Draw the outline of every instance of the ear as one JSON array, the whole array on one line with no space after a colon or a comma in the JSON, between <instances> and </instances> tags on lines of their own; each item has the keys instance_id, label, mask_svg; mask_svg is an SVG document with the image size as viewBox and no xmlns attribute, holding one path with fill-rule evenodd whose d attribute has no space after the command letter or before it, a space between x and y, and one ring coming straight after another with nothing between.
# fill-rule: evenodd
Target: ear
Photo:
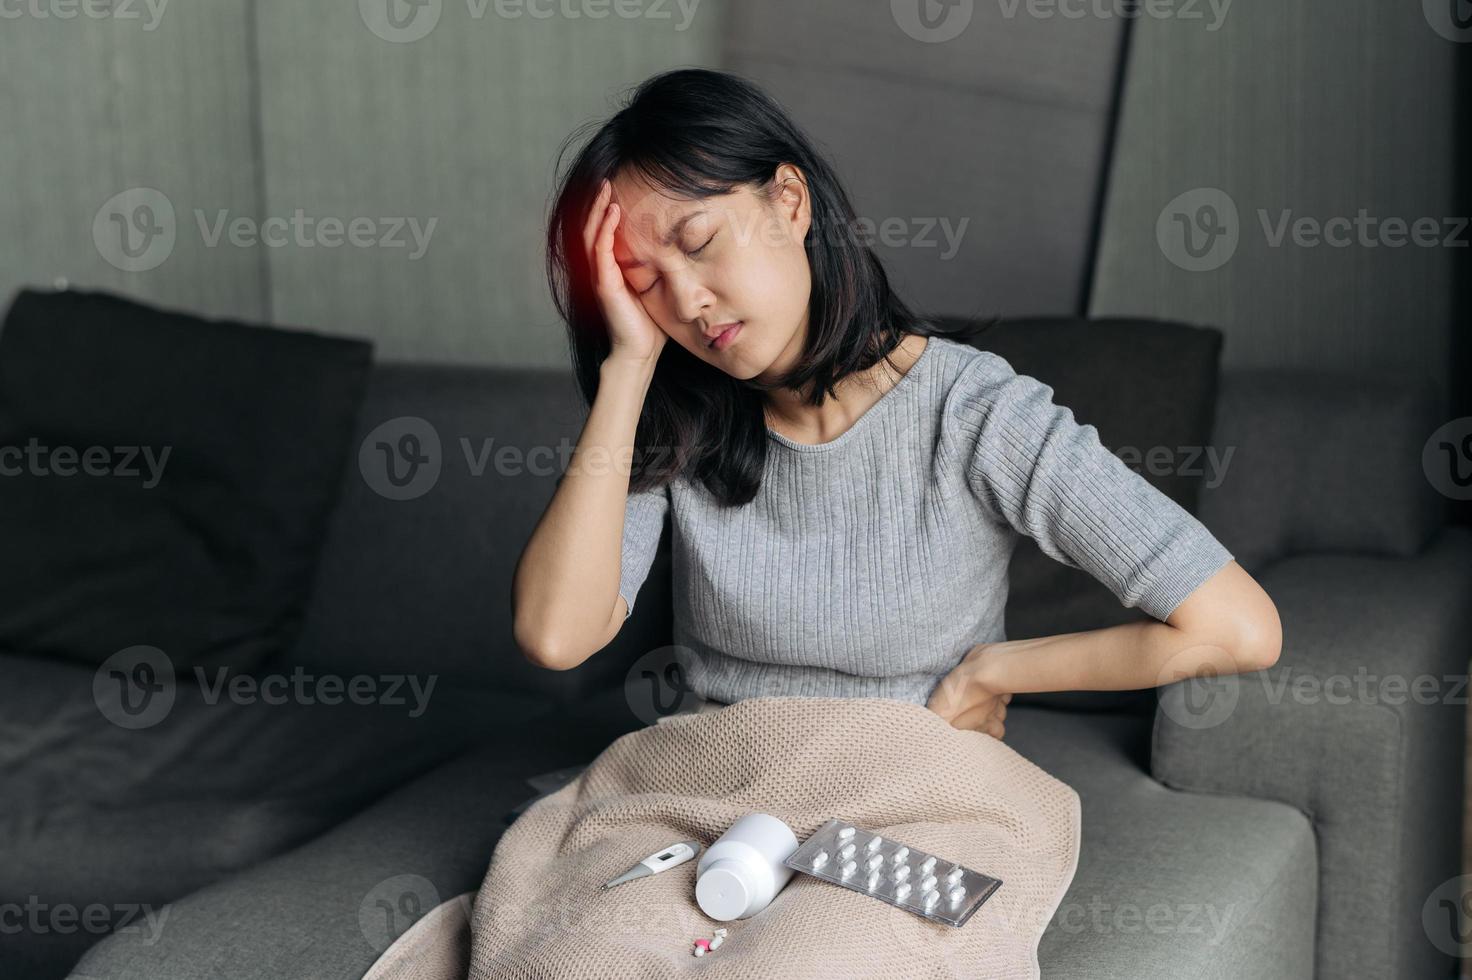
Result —
<instances>
[{"instance_id":1,"label":"ear","mask_svg":"<svg viewBox=\"0 0 1472 980\"><path fill-rule=\"evenodd\" d=\"M811 223L811 201L806 177L798 167L789 163L783 163L775 170L773 182L779 189L773 206L784 221L795 242L800 246L805 239Z\"/></svg>"}]
</instances>

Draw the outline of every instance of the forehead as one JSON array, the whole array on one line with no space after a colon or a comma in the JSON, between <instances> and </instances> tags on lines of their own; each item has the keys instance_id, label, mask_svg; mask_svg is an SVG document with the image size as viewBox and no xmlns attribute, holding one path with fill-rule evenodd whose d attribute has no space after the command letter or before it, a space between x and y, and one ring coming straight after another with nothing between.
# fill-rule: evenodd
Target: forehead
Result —
<instances>
[{"instance_id":1,"label":"forehead","mask_svg":"<svg viewBox=\"0 0 1472 980\"><path fill-rule=\"evenodd\" d=\"M615 235L614 254L620 265L626 267L642 265L638 257L673 247L687 224L694 223L702 215L714 216L733 206L737 195L731 194L692 200L674 195L669 191L652 186L639 176L620 173L613 181L613 201L619 205L622 215Z\"/></svg>"}]
</instances>

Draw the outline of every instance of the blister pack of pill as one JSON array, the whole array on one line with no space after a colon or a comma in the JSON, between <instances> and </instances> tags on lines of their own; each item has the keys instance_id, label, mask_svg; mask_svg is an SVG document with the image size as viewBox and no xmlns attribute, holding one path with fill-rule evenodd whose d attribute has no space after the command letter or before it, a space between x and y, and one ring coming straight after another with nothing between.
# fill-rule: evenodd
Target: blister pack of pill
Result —
<instances>
[{"instance_id":1,"label":"blister pack of pill","mask_svg":"<svg viewBox=\"0 0 1472 980\"><path fill-rule=\"evenodd\" d=\"M876 898L925 918L959 927L1001 886L1003 881L833 818L818 829L783 862L790 868Z\"/></svg>"}]
</instances>

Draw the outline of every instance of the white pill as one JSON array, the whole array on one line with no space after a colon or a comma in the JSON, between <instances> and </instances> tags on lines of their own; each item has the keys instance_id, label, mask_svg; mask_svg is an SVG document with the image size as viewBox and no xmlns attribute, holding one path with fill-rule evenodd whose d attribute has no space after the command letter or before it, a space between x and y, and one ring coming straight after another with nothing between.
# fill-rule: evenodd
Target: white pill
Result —
<instances>
[{"instance_id":1,"label":"white pill","mask_svg":"<svg viewBox=\"0 0 1472 980\"><path fill-rule=\"evenodd\" d=\"M897 901L902 901L907 897L911 890L910 884L906 883L900 883L895 890L895 897Z\"/></svg>"},{"instance_id":2,"label":"white pill","mask_svg":"<svg viewBox=\"0 0 1472 980\"><path fill-rule=\"evenodd\" d=\"M855 828L851 826L846 826L838 831L837 836L839 840L847 840L853 837L855 833Z\"/></svg>"},{"instance_id":3,"label":"white pill","mask_svg":"<svg viewBox=\"0 0 1472 980\"><path fill-rule=\"evenodd\" d=\"M910 873L910 868L907 864L894 869L893 878L896 882L901 882L907 879Z\"/></svg>"},{"instance_id":4,"label":"white pill","mask_svg":"<svg viewBox=\"0 0 1472 980\"><path fill-rule=\"evenodd\" d=\"M937 878L933 875L925 875L919 884L922 891L928 892L936 890L937 886Z\"/></svg>"},{"instance_id":5,"label":"white pill","mask_svg":"<svg viewBox=\"0 0 1472 980\"><path fill-rule=\"evenodd\" d=\"M931 910L939 901L939 893L934 891L925 892L923 902L924 906L927 911Z\"/></svg>"},{"instance_id":6,"label":"white pill","mask_svg":"<svg viewBox=\"0 0 1472 980\"><path fill-rule=\"evenodd\" d=\"M949 899L952 905L958 904L966 897L966 891L964 887L958 885L952 888L949 893Z\"/></svg>"},{"instance_id":7,"label":"white pill","mask_svg":"<svg viewBox=\"0 0 1472 980\"><path fill-rule=\"evenodd\" d=\"M867 859L866 864L866 869L872 872L877 872L877 869L883 864L883 859L882 855L874 854Z\"/></svg>"},{"instance_id":8,"label":"white pill","mask_svg":"<svg viewBox=\"0 0 1472 980\"><path fill-rule=\"evenodd\" d=\"M870 874L867 881L867 886L868 890L872 891L876 889L880 880L880 874L876 871Z\"/></svg>"},{"instance_id":9,"label":"white pill","mask_svg":"<svg viewBox=\"0 0 1472 980\"><path fill-rule=\"evenodd\" d=\"M871 838L866 845L866 850L871 853L877 852L881 846L883 841L881 837L876 836Z\"/></svg>"},{"instance_id":10,"label":"white pill","mask_svg":"<svg viewBox=\"0 0 1472 980\"><path fill-rule=\"evenodd\" d=\"M845 879L849 878L856 870L856 863L851 860L845 863L841 869L841 876Z\"/></svg>"},{"instance_id":11,"label":"white pill","mask_svg":"<svg viewBox=\"0 0 1472 980\"><path fill-rule=\"evenodd\" d=\"M853 843L847 843L840 848L838 854L840 858L846 860L850 858L854 855L856 848Z\"/></svg>"},{"instance_id":12,"label":"white pill","mask_svg":"<svg viewBox=\"0 0 1472 980\"><path fill-rule=\"evenodd\" d=\"M959 866L952 869L947 875L945 880L948 885L956 884L960 880L964 873L963 869Z\"/></svg>"},{"instance_id":13,"label":"white pill","mask_svg":"<svg viewBox=\"0 0 1472 980\"><path fill-rule=\"evenodd\" d=\"M714 935L718 937L725 937L728 933L727 928L722 927L714 930Z\"/></svg>"},{"instance_id":14,"label":"white pill","mask_svg":"<svg viewBox=\"0 0 1472 980\"><path fill-rule=\"evenodd\" d=\"M826 850L820 850L812 857L812 867L816 868L820 868L828 862L830 856Z\"/></svg>"},{"instance_id":15,"label":"white pill","mask_svg":"<svg viewBox=\"0 0 1472 980\"><path fill-rule=\"evenodd\" d=\"M906 861L910 853L910 849L905 846L901 846L893 855L893 860L896 865L901 864Z\"/></svg>"},{"instance_id":16,"label":"white pill","mask_svg":"<svg viewBox=\"0 0 1472 980\"><path fill-rule=\"evenodd\" d=\"M724 941L724 937L717 935L710 940L710 949L714 950L720 947Z\"/></svg>"},{"instance_id":17,"label":"white pill","mask_svg":"<svg viewBox=\"0 0 1472 980\"><path fill-rule=\"evenodd\" d=\"M704 956L706 951L704 946L696 946L693 951L693 955L696 957L700 957Z\"/></svg>"},{"instance_id":18,"label":"white pill","mask_svg":"<svg viewBox=\"0 0 1472 980\"><path fill-rule=\"evenodd\" d=\"M926 858L920 867L920 871L925 874L930 874L933 870L938 860L933 856Z\"/></svg>"}]
</instances>

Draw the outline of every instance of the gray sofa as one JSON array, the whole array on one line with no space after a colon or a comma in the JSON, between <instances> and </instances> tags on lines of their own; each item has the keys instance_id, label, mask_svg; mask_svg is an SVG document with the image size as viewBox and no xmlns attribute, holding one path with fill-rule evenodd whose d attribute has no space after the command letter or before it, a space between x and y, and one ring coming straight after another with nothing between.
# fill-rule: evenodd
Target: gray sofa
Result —
<instances>
[{"instance_id":1,"label":"gray sofa","mask_svg":"<svg viewBox=\"0 0 1472 980\"><path fill-rule=\"evenodd\" d=\"M1434 419L1416 391L1358 378L1230 371L1223 374L1214 445L1237 447L1228 478L1203 492L1199 514L1277 600L1286 637L1280 663L1267 673L1166 688L1153 714L1018 705L1009 713L1007 743L1078 790L1083 804L1083 852L1074 882L1040 947L1043 976L1056 979L1450 977L1454 964L1426 932L1438 916L1422 917L1433 890L1458 872L1464 710L1452 700L1313 695L1315 683L1367 671L1378 678L1465 675L1472 624L1472 529L1443 525L1441 501L1427 486L1417 461ZM375 735L368 720L338 731L302 728L301 780L324 790L353 772L377 774L376 800L344 821L276 842L249 838L286 796L274 791L234 804L239 842L203 887L166 900L167 920L157 933L117 932L88 950L71 976L125 980L360 978L391 939L436 903L477 889L508 812L534 794L525 777L586 761L612 738L639 725L624 691L632 659L669 640L669 563L666 541L631 620L611 647L570 673L536 672L498 637L510 637L509 580L519 550L554 487L555 473L493 463L478 475L463 450L514 431L518 446L555 445L578 434L582 412L566 373L382 364L374 368L358 437L387 420L412 415L431 421L444 445L444 466L432 490L408 502L386 499L353 473L334 517L303 634L289 658L323 671L413 670L437 673L443 694L414 726ZM401 786L399 773L422 767L430 743L455 757Z\"/></svg>"}]
</instances>

